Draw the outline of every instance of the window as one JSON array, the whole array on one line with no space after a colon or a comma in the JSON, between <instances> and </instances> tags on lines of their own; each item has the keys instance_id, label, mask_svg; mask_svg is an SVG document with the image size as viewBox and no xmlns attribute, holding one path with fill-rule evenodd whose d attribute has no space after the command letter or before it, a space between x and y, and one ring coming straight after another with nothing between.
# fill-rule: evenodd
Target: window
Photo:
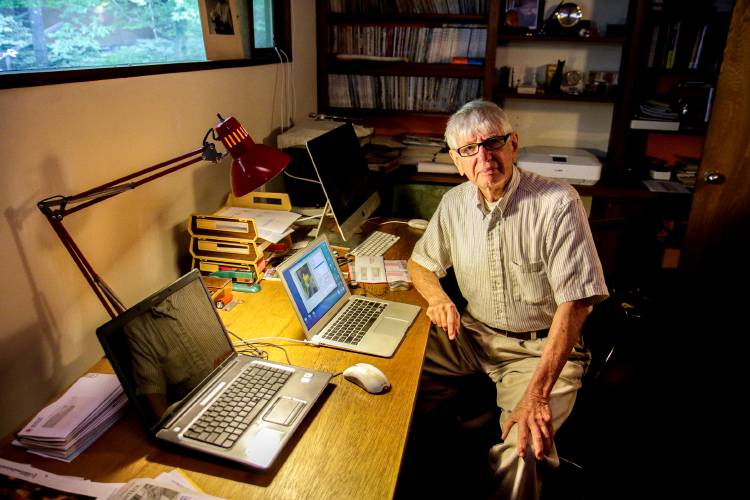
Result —
<instances>
[{"instance_id":1,"label":"window","mask_svg":"<svg viewBox=\"0 0 750 500\"><path fill-rule=\"evenodd\" d=\"M274 40L279 48L290 54L289 0L0 0L0 87L23 86L160 73L278 62L279 58L274 48ZM204 26L210 27L212 36L218 33L241 37L244 33L250 42L251 58L229 61L207 61L204 40ZM249 19L253 26L252 31L232 24L238 15L241 22ZM205 12L209 22L202 26L201 11ZM221 19L230 21L227 30Z\"/></svg>"}]
</instances>

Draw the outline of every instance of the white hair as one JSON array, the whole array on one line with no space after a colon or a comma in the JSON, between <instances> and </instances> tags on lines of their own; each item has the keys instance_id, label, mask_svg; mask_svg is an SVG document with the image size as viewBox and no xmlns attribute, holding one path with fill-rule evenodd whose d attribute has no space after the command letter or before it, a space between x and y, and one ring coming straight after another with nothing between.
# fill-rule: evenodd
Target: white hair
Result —
<instances>
[{"instance_id":1,"label":"white hair","mask_svg":"<svg viewBox=\"0 0 750 500\"><path fill-rule=\"evenodd\" d=\"M465 104L449 118L444 136L449 148L455 149L462 145L458 142L465 138L481 134L485 136L498 134L503 135L513 131L509 120L505 112L494 102L478 99Z\"/></svg>"}]
</instances>

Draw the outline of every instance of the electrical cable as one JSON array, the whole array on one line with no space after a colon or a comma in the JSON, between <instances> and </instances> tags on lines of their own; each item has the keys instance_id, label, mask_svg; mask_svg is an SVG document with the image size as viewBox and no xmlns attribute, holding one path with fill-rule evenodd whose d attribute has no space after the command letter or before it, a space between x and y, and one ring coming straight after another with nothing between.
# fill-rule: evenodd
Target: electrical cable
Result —
<instances>
[{"instance_id":1,"label":"electrical cable","mask_svg":"<svg viewBox=\"0 0 750 500\"><path fill-rule=\"evenodd\" d=\"M253 343L253 347L258 346L271 347L279 349L283 352L286 360L286 363L290 365L292 364L289 357L287 350L282 346L271 343L265 342L261 342L257 343Z\"/></svg>"},{"instance_id":2,"label":"electrical cable","mask_svg":"<svg viewBox=\"0 0 750 500\"><path fill-rule=\"evenodd\" d=\"M408 224L408 221L404 221L390 220L391 221L379 222L381 223L374 222L377 224L383 226L381 225L392 224ZM376 216L370 218L366 220L366 222L370 222L380 218L380 216Z\"/></svg>"},{"instance_id":3,"label":"electrical cable","mask_svg":"<svg viewBox=\"0 0 750 500\"><path fill-rule=\"evenodd\" d=\"M240 354L241 354L263 359L268 359L268 353L265 351L251 344L247 343L238 335L230 330L227 330L230 334L239 339L244 347L240 349L235 350ZM232 343L236 346L236 341Z\"/></svg>"},{"instance_id":4,"label":"electrical cable","mask_svg":"<svg viewBox=\"0 0 750 500\"><path fill-rule=\"evenodd\" d=\"M289 57L283 49L279 49L283 55L286 59L288 66L288 77L287 81L291 90L291 104L288 103L288 110L291 110L290 116L290 120L292 120L296 114L296 91L295 87L293 69L293 65Z\"/></svg>"},{"instance_id":5,"label":"electrical cable","mask_svg":"<svg viewBox=\"0 0 750 500\"><path fill-rule=\"evenodd\" d=\"M321 184L321 182L317 180L306 178L299 177L291 174L286 171L288 170L284 170L284 174L289 177L298 180L317 184Z\"/></svg>"},{"instance_id":6,"label":"electrical cable","mask_svg":"<svg viewBox=\"0 0 750 500\"><path fill-rule=\"evenodd\" d=\"M273 46L279 60L279 68L281 71L281 89L282 87L281 96L279 102L280 109L279 112L279 117L281 122L280 127L281 133L284 133L284 125L286 121L284 110L284 105L286 98L286 84L285 80L286 74L283 60L278 48L275 46Z\"/></svg>"},{"instance_id":7,"label":"electrical cable","mask_svg":"<svg viewBox=\"0 0 750 500\"><path fill-rule=\"evenodd\" d=\"M274 341L281 340L290 342L297 343L318 347L318 344L305 340L295 339L283 337L256 337L258 338L246 339L240 339L239 341L235 341L234 344L244 344L253 343L259 341Z\"/></svg>"}]
</instances>

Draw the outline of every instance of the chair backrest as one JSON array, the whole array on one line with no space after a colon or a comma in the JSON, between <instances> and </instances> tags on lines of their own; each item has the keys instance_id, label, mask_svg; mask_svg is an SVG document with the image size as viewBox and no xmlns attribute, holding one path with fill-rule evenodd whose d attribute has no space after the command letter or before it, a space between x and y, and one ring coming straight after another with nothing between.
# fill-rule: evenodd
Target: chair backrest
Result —
<instances>
[{"instance_id":1,"label":"chair backrest","mask_svg":"<svg viewBox=\"0 0 750 500\"><path fill-rule=\"evenodd\" d=\"M458 285L454 269L453 266L447 270L446 276L440 279L440 283L446 293L456 306L460 315L462 313L467 304L466 300L463 296Z\"/></svg>"},{"instance_id":2,"label":"chair backrest","mask_svg":"<svg viewBox=\"0 0 750 500\"><path fill-rule=\"evenodd\" d=\"M600 377L605 368L614 356L618 337L622 335L626 318L622 308L615 298L610 298L594 306L592 313L588 316L582 328L582 336L584 345L590 352L592 357L591 362L583 380L584 389L589 384Z\"/></svg>"}]
</instances>

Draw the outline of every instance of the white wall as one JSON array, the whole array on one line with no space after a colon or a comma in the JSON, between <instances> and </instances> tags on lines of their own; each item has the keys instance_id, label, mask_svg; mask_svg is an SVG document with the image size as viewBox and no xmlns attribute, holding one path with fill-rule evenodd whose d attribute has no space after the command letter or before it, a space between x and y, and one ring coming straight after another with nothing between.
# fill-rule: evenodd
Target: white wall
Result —
<instances>
[{"instance_id":1,"label":"white wall","mask_svg":"<svg viewBox=\"0 0 750 500\"><path fill-rule=\"evenodd\" d=\"M0 434L7 434L40 409L52 396L71 383L103 355L94 330L110 318L35 205L38 200L56 194L71 195L198 147L205 132L216 123L216 113L238 117L256 141L267 140L280 123L282 65L248 67L4 90L0 91L2 118L0 182L0 239L2 280L6 285L0 308ZM91 263L128 306L178 277L185 268L186 240L185 222L190 213L216 211L229 191L227 161L220 165L198 164L67 217L64 224ZM316 108L314 0L295 0L292 4L294 74L297 120Z\"/></svg>"}]
</instances>

